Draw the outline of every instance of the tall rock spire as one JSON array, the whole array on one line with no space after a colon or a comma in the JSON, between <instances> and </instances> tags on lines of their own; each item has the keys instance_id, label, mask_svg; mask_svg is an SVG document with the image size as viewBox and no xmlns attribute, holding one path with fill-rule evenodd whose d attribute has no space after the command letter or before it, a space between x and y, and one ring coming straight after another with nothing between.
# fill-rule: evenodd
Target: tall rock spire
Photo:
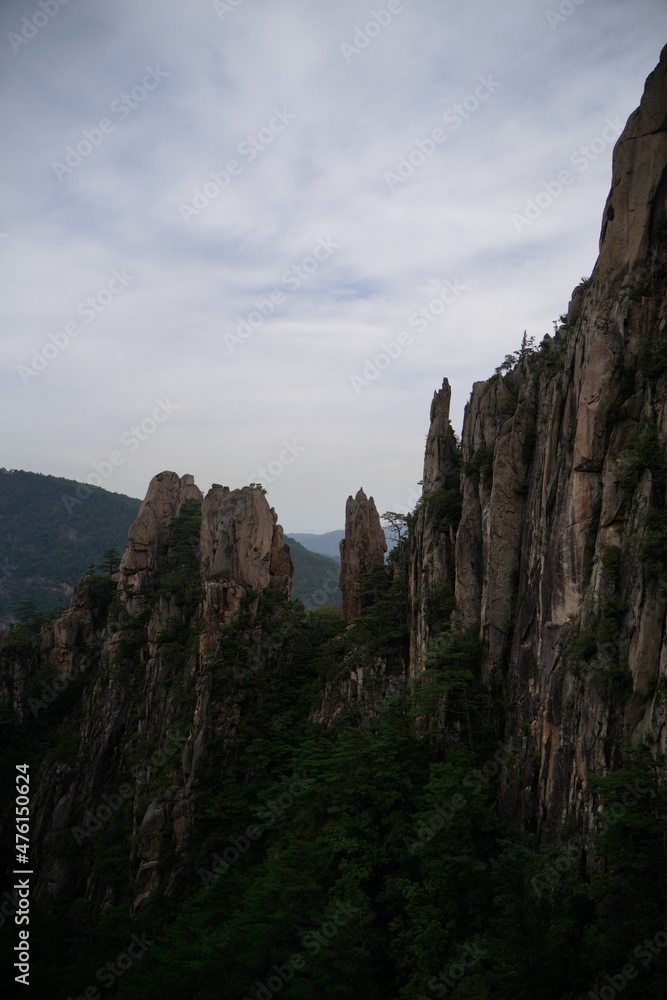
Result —
<instances>
[{"instance_id":1,"label":"tall rock spire","mask_svg":"<svg viewBox=\"0 0 667 1000\"><path fill-rule=\"evenodd\" d=\"M450 421L451 388L447 378L444 378L441 389L436 391L432 401L430 413L430 426L425 450L423 476L423 494L428 493L438 488L443 488L448 480L456 473L456 439Z\"/></svg>"},{"instance_id":2,"label":"tall rock spire","mask_svg":"<svg viewBox=\"0 0 667 1000\"><path fill-rule=\"evenodd\" d=\"M362 575L367 572L377 563L382 564L387 547L385 538L373 497L368 499L361 488L354 498L349 495L346 504L345 538L340 541L341 566L339 580L339 585L342 592L342 603L344 622L349 623L362 611L359 591L359 583Z\"/></svg>"}]
</instances>

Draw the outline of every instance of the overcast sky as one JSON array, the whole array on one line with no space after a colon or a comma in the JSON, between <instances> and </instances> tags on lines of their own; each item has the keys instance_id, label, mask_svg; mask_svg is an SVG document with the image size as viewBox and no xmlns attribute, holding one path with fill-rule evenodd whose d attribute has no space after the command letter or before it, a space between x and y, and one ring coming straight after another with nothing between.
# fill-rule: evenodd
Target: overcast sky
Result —
<instances>
[{"instance_id":1,"label":"overcast sky","mask_svg":"<svg viewBox=\"0 0 667 1000\"><path fill-rule=\"evenodd\" d=\"M321 532L343 526L345 498L362 486L382 511L414 507L433 393L446 375L453 387L452 422L458 435L472 382L486 377L519 342L524 328L539 341L567 306L571 291L596 261L601 215L610 183L613 142L637 104L667 36L665 0L377 0L179 0L4 0L0 6L3 142L0 225L2 466L63 476L142 498L151 477L163 469L192 474L204 493L214 481L234 488L262 480L287 532Z\"/></svg>"}]
</instances>

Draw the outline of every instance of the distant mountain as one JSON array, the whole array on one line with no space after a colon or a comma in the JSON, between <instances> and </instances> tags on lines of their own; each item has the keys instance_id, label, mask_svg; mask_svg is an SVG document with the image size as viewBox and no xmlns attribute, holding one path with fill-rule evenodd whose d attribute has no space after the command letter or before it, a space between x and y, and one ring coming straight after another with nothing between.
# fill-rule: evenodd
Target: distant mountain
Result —
<instances>
[{"instance_id":1,"label":"distant mountain","mask_svg":"<svg viewBox=\"0 0 667 1000\"><path fill-rule=\"evenodd\" d=\"M16 619L13 613L20 599L31 600L42 613L68 605L75 584L84 576L91 564L99 564L106 549L114 548L122 555L127 545L128 529L136 517L141 500L59 477L2 468L0 472L0 626L11 624ZM340 605L341 596L338 586L338 563L305 547L292 537L288 540L295 569L292 596L310 607L326 604ZM330 535L343 536L344 532L331 532Z\"/></svg>"},{"instance_id":2,"label":"distant mountain","mask_svg":"<svg viewBox=\"0 0 667 1000\"><path fill-rule=\"evenodd\" d=\"M105 550L113 548L122 554L127 544L128 530L139 509L140 500L59 477L2 468L0 472L0 625L14 621L12 612L20 599L30 599L43 613L67 605L75 584L86 572L91 563L99 563Z\"/></svg>"},{"instance_id":3,"label":"distant mountain","mask_svg":"<svg viewBox=\"0 0 667 1000\"><path fill-rule=\"evenodd\" d=\"M344 530L334 530L322 534L296 533L289 536L311 552L322 554L340 562L339 543L345 536Z\"/></svg>"},{"instance_id":4,"label":"distant mountain","mask_svg":"<svg viewBox=\"0 0 667 1000\"><path fill-rule=\"evenodd\" d=\"M292 598L300 600L308 608L324 605L341 605L341 593L338 587L339 563L329 557L310 550L296 540L294 536L284 536L284 540L289 546L294 568L293 582L291 594Z\"/></svg>"},{"instance_id":5,"label":"distant mountain","mask_svg":"<svg viewBox=\"0 0 667 1000\"><path fill-rule=\"evenodd\" d=\"M345 537L345 530L335 530L321 534L293 533L290 537L298 542L304 547L311 552L321 554L329 557L340 563L339 541ZM395 543L385 531L385 535L387 542L387 551L391 550Z\"/></svg>"}]
</instances>

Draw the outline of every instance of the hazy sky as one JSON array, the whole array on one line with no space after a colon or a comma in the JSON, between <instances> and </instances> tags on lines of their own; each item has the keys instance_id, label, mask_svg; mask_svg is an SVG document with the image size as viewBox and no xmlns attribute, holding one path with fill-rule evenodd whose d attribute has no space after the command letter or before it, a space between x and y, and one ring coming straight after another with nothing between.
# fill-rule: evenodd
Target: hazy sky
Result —
<instances>
[{"instance_id":1,"label":"hazy sky","mask_svg":"<svg viewBox=\"0 0 667 1000\"><path fill-rule=\"evenodd\" d=\"M472 382L487 377L527 331L539 341L566 308L572 289L594 266L615 138L636 105L667 36L665 0L367 0L113 0L4 0L0 6L3 139L0 230L3 443L0 465L100 483L108 489L142 498L151 477L163 469L192 474L205 493L213 481L234 487L262 480L286 530L320 532L343 526L345 498L362 486L382 511L414 506L433 392L447 375L453 387L452 420L458 434Z\"/></svg>"}]
</instances>

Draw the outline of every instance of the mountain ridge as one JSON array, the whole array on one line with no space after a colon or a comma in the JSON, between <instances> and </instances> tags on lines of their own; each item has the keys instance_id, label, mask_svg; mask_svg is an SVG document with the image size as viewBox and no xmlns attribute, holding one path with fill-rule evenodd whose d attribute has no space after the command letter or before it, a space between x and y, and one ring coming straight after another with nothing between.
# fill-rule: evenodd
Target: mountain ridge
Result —
<instances>
[{"instance_id":1,"label":"mountain ridge","mask_svg":"<svg viewBox=\"0 0 667 1000\"><path fill-rule=\"evenodd\" d=\"M58 997L80 988L139 929L157 943L117 988L122 998L267 994L283 989L304 998L322 995L413 998L449 988L460 997L580 999L619 983L628 999L664 995L667 975L662 942L667 896L660 874L667 863L667 245L667 46L614 150L612 186L603 215L599 257L590 277L576 286L560 327L537 347L528 341L471 390L459 443L449 421L450 389L446 377L431 403L421 499L405 520L405 537L384 563L379 512L362 490L348 500L343 558L345 608L304 609L290 600L294 568L281 526L261 489L214 487L204 497L191 476L164 471L152 479L131 530L117 575L81 580L66 612L32 634L17 627L0 645L0 695L7 713L8 751L31 756L33 899L51 969L65 972ZM640 971L642 941L657 946Z\"/></svg>"}]
</instances>

